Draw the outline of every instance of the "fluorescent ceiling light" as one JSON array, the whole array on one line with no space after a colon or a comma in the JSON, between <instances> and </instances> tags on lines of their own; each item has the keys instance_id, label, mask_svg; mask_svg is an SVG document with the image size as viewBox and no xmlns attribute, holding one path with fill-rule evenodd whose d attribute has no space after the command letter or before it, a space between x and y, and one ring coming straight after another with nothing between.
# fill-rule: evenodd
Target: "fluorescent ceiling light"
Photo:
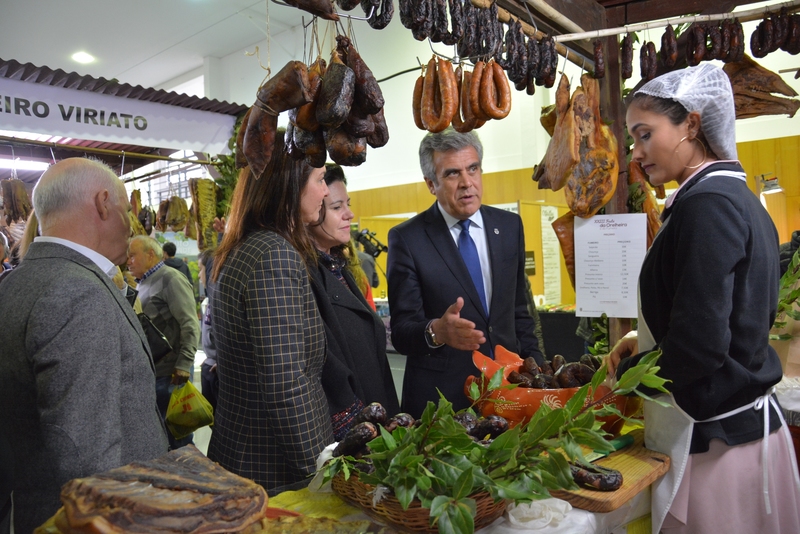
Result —
<instances>
[{"instance_id":1,"label":"fluorescent ceiling light","mask_svg":"<svg viewBox=\"0 0 800 534\"><path fill-rule=\"evenodd\" d=\"M84 64L93 63L95 60L94 56L82 51L74 53L71 57L74 61Z\"/></svg>"},{"instance_id":2,"label":"fluorescent ceiling light","mask_svg":"<svg viewBox=\"0 0 800 534\"><path fill-rule=\"evenodd\" d=\"M45 162L33 161L28 161L17 159L13 160L9 159L0 158L0 168L23 170L46 170L50 164Z\"/></svg>"}]
</instances>

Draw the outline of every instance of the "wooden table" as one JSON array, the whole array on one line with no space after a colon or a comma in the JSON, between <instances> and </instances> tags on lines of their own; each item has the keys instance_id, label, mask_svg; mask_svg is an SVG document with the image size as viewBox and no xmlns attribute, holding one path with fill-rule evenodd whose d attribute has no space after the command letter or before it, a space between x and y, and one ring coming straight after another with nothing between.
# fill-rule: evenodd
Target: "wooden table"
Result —
<instances>
[{"instance_id":1,"label":"wooden table","mask_svg":"<svg viewBox=\"0 0 800 534\"><path fill-rule=\"evenodd\" d=\"M594 463L599 466L620 471L623 476L623 484L621 488L615 491L607 492L585 489L569 491L558 491L550 492L553 496L570 502L574 507L594 512L611 512L627 502L667 472L670 464L669 456L644 448L644 429L637 429L630 432L634 437L634 443L630 446L612 453L607 457L598 460Z\"/></svg>"}]
</instances>

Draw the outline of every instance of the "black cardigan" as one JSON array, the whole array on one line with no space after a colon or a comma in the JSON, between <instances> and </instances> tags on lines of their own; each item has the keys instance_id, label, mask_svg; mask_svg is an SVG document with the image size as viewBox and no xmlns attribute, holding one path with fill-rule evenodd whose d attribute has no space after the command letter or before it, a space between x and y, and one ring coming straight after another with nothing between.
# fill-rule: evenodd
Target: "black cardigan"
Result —
<instances>
[{"instance_id":1,"label":"black cardigan","mask_svg":"<svg viewBox=\"0 0 800 534\"><path fill-rule=\"evenodd\" d=\"M379 401L391 417L400 411L396 390L386 354L386 330L384 324L367 303L349 272L343 271L348 287L343 284L333 273L320 263L311 280L312 289L325 327L327 346L327 356L322 376L322 384L325 391L334 425L334 432L338 437L349 426L355 414L350 412L360 406Z\"/></svg>"},{"instance_id":2,"label":"black cardigan","mask_svg":"<svg viewBox=\"0 0 800 534\"><path fill-rule=\"evenodd\" d=\"M782 370L777 354L768 344L768 335L776 313L779 283L778 237L772 220L757 198L734 173L745 176L740 164L716 163L703 170L680 189L674 202L662 215L665 221L643 263L639 285L642 315L662 352L659 375L670 380L666 387L671 390L679 406L696 420L703 420L749 403L780 381ZM690 453L707 452L710 439L717 438L734 445L755 441L763 435L763 411L748 410L725 420L695 425ZM645 352L621 362L618 377L653 347L639 347ZM777 413L770 407L770 431L781 426Z\"/></svg>"}]
</instances>

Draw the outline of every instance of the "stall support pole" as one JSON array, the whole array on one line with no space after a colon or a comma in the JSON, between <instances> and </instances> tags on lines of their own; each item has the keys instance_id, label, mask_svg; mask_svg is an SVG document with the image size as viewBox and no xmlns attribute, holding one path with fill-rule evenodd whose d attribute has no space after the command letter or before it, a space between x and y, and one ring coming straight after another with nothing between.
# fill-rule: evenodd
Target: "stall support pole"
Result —
<instances>
[{"instance_id":1,"label":"stall support pole","mask_svg":"<svg viewBox=\"0 0 800 534\"><path fill-rule=\"evenodd\" d=\"M627 213L628 186L627 155L625 121L625 107L622 101L622 85L621 72L618 53L619 47L617 36L603 37L604 56L606 60L606 71L605 76L600 85L600 103L601 115L605 120L610 122L610 127L615 137L618 141L618 158L620 170L616 190L612 199L605 207L607 214ZM623 318L609 318L609 348L613 347L623 336L631 330L631 319Z\"/></svg>"}]
</instances>

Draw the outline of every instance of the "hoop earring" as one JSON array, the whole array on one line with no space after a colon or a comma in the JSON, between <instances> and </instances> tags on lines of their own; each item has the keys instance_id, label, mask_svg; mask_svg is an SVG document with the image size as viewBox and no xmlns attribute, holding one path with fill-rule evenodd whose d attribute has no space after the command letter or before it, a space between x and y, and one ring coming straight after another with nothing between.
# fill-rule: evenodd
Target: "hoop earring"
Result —
<instances>
[{"instance_id":1,"label":"hoop earring","mask_svg":"<svg viewBox=\"0 0 800 534\"><path fill-rule=\"evenodd\" d=\"M700 141L696 138L695 138L691 140L693 141L697 141L701 146L703 150L703 158L700 163L694 166L685 165L685 168L691 170L696 169L703 165L706 162L707 158L707 154L705 146L705 144Z\"/></svg>"}]
</instances>

